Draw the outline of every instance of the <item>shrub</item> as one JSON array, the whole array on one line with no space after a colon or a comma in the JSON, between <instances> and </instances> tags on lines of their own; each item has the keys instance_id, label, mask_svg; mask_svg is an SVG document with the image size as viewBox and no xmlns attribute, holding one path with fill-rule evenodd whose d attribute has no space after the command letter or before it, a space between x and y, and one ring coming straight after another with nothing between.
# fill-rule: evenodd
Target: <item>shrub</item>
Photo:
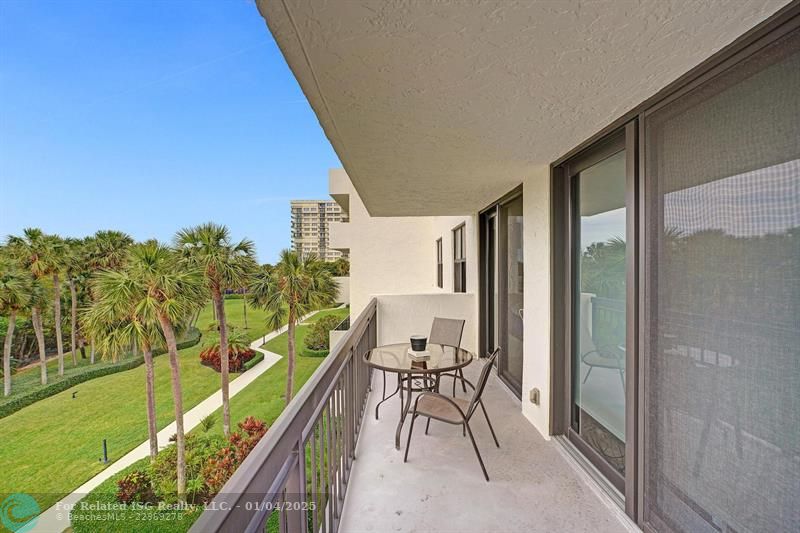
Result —
<instances>
[{"instance_id":1,"label":"shrub","mask_svg":"<svg viewBox=\"0 0 800 533\"><path fill-rule=\"evenodd\" d=\"M215 456L208 459L202 473L205 485L210 496L216 495L223 486L267 431L266 423L251 416L238 424L240 431L231 434L227 445L218 450Z\"/></svg>"},{"instance_id":2,"label":"shrub","mask_svg":"<svg viewBox=\"0 0 800 533\"><path fill-rule=\"evenodd\" d=\"M259 363L264 360L264 353L258 352L253 358L243 364L243 371L247 371Z\"/></svg>"},{"instance_id":3,"label":"shrub","mask_svg":"<svg viewBox=\"0 0 800 533\"><path fill-rule=\"evenodd\" d=\"M207 461L216 454L225 441L223 437L218 435L199 435L191 434L186 436L186 461L187 501L194 504L205 500L210 496L202 475L202 470ZM177 448L173 445L160 451L154 462L149 465L149 472L152 488L158 500L168 503L177 503L177 483L176 479L177 463Z\"/></svg>"},{"instance_id":4,"label":"shrub","mask_svg":"<svg viewBox=\"0 0 800 533\"><path fill-rule=\"evenodd\" d=\"M240 293L229 293L231 294L226 294L224 297L225 300L242 300L244 297L244 295Z\"/></svg>"},{"instance_id":5,"label":"shrub","mask_svg":"<svg viewBox=\"0 0 800 533\"><path fill-rule=\"evenodd\" d=\"M329 350L329 332L334 329L341 322L340 318L334 315L327 315L316 321L312 325L309 331L304 338L304 343L307 349L315 351Z\"/></svg>"},{"instance_id":6,"label":"shrub","mask_svg":"<svg viewBox=\"0 0 800 533\"><path fill-rule=\"evenodd\" d=\"M127 504L132 502L143 503L155 503L155 495L153 491L150 478L147 472L142 470L135 470L130 472L117 481L117 487L116 498L118 502Z\"/></svg>"},{"instance_id":7,"label":"shrub","mask_svg":"<svg viewBox=\"0 0 800 533\"><path fill-rule=\"evenodd\" d=\"M213 428L217 419L216 414L212 413L201 419L200 424L201 427L204 432L207 433Z\"/></svg>"},{"instance_id":8,"label":"shrub","mask_svg":"<svg viewBox=\"0 0 800 533\"><path fill-rule=\"evenodd\" d=\"M242 372L245 364L256 356L256 352L250 348L242 349L235 348L234 346L229 346L229 372ZM219 372L221 371L221 358L218 344L209 347L200 352L200 356L201 364L208 366Z\"/></svg>"},{"instance_id":9,"label":"shrub","mask_svg":"<svg viewBox=\"0 0 800 533\"><path fill-rule=\"evenodd\" d=\"M123 509L116 497L117 484L120 479L135 470L147 471L150 458L145 457L101 483L78 502L68 514L71 524L67 531L75 533L107 533L118 532L155 533L185 533L204 511L203 505L189 505L179 510L168 507L160 509L156 503L148 505L137 503L127 504ZM99 509L115 509L104 516L99 515Z\"/></svg>"},{"instance_id":10,"label":"shrub","mask_svg":"<svg viewBox=\"0 0 800 533\"><path fill-rule=\"evenodd\" d=\"M326 357L329 353L328 349L317 350L313 350L305 348L302 354L307 357Z\"/></svg>"},{"instance_id":11,"label":"shrub","mask_svg":"<svg viewBox=\"0 0 800 533\"><path fill-rule=\"evenodd\" d=\"M11 375L15 374L20 364L19 360L17 358L11 357L10 360ZM4 375L4 365L0 364L0 378L5 376Z\"/></svg>"}]
</instances>

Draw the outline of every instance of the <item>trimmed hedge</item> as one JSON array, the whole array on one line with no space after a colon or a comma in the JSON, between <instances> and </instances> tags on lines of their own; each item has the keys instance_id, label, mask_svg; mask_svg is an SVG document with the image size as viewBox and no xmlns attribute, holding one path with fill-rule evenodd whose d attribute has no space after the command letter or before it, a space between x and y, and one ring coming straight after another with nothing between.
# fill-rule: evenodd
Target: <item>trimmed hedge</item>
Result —
<instances>
[{"instance_id":1,"label":"trimmed hedge","mask_svg":"<svg viewBox=\"0 0 800 533\"><path fill-rule=\"evenodd\" d=\"M242 372L247 371L260 362L264 360L264 354L261 352L257 352L257 355L245 363L244 363Z\"/></svg>"},{"instance_id":2,"label":"trimmed hedge","mask_svg":"<svg viewBox=\"0 0 800 533\"><path fill-rule=\"evenodd\" d=\"M231 294L226 294L224 297L225 300L240 300L244 298L244 295L239 293L229 293Z\"/></svg>"},{"instance_id":3,"label":"trimmed hedge","mask_svg":"<svg viewBox=\"0 0 800 533\"><path fill-rule=\"evenodd\" d=\"M329 353L328 349L317 350L313 350L309 348L303 348L302 355L309 357L326 357Z\"/></svg>"},{"instance_id":4,"label":"trimmed hedge","mask_svg":"<svg viewBox=\"0 0 800 533\"><path fill-rule=\"evenodd\" d=\"M121 362L117 365L98 368L88 367L86 371L69 377L63 380L43 386L0 405L0 418L3 418L27 406L68 389L74 386L89 380L136 368L144 362L144 357L140 355L129 360ZM187 333L188 337L177 345L178 351L198 344L202 336L199 330L193 328ZM163 355L167 350L154 350L153 356Z\"/></svg>"}]
</instances>

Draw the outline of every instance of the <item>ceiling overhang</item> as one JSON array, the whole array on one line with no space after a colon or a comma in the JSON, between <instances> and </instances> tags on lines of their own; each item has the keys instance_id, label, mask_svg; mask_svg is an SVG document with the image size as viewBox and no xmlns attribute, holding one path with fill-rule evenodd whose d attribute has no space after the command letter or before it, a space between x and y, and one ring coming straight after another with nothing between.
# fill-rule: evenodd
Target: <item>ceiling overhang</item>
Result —
<instances>
[{"instance_id":1,"label":"ceiling overhang","mask_svg":"<svg viewBox=\"0 0 800 533\"><path fill-rule=\"evenodd\" d=\"M536 167L554 161L778 10L786 0L685 2L680 0L511 2L503 1L418 3L369 1L321 2L314 0L258 0L259 9L365 205L373 216L455 215L475 212L517 185Z\"/></svg>"}]
</instances>

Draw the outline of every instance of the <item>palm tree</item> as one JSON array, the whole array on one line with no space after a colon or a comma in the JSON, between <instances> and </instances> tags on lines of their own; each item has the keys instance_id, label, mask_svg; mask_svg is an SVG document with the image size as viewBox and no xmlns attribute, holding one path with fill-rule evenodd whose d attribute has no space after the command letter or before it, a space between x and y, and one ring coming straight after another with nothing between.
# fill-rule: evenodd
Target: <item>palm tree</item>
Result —
<instances>
[{"instance_id":1,"label":"palm tree","mask_svg":"<svg viewBox=\"0 0 800 533\"><path fill-rule=\"evenodd\" d=\"M84 245L88 269L92 272L97 272L103 269L117 270L123 267L127 258L130 246L134 244L134 240L124 232L112 230L99 230L93 236L85 238ZM94 364L96 348L94 340L90 335L89 340L90 347L90 364ZM94 300L90 290L89 297Z\"/></svg>"},{"instance_id":2,"label":"palm tree","mask_svg":"<svg viewBox=\"0 0 800 533\"><path fill-rule=\"evenodd\" d=\"M202 272L182 262L173 250L154 241L149 241L131 246L127 260L121 270L104 270L96 275L94 285L101 301L97 305L111 317L118 317L124 320L129 315L132 328L137 331L137 338L150 340L151 336L146 331L153 327L160 328L169 356L176 425L177 475L177 492L180 501L185 501L186 491L185 470L186 466L182 392L176 335L176 328L189 318L203 302L204 297ZM123 339L127 335L119 334Z\"/></svg>"},{"instance_id":3,"label":"palm tree","mask_svg":"<svg viewBox=\"0 0 800 533\"><path fill-rule=\"evenodd\" d=\"M46 385L48 381L46 350L43 321L42 316L42 311L48 304L48 294L40 279L34 277L31 280L31 288L30 311L31 321L38 347L40 362L40 381L42 385Z\"/></svg>"},{"instance_id":4,"label":"palm tree","mask_svg":"<svg viewBox=\"0 0 800 533\"><path fill-rule=\"evenodd\" d=\"M69 285L70 295L70 307L71 341L70 346L73 363L73 366L77 366L77 352L78 322L77 318L78 310L78 292L79 286L86 280L87 270L86 248L83 241L78 239L66 239L65 242L66 251L64 259L64 272Z\"/></svg>"},{"instance_id":5,"label":"palm tree","mask_svg":"<svg viewBox=\"0 0 800 533\"><path fill-rule=\"evenodd\" d=\"M286 321L288 328L287 378L285 400L288 405L293 394L296 359L295 333L297 322L311 311L332 303L335 299L339 286L332 278L330 272L316 256L300 256L293 251L283 249L278 263L270 269L262 268L254 277L249 289L254 305L271 312L268 324L272 329L278 329Z\"/></svg>"},{"instance_id":6,"label":"palm tree","mask_svg":"<svg viewBox=\"0 0 800 533\"><path fill-rule=\"evenodd\" d=\"M117 270L121 268L128 257L128 249L134 244L134 240L127 234L121 231L109 230L102 230L97 232L91 237L87 238L87 253L89 260L89 264L94 270L103 269Z\"/></svg>"},{"instance_id":7,"label":"palm tree","mask_svg":"<svg viewBox=\"0 0 800 533\"><path fill-rule=\"evenodd\" d=\"M135 306L137 302L135 298L129 298L124 291L124 284L128 282L124 275L113 271L105 270L98 273L92 281L96 299L95 303L85 311L82 317L83 326L92 338L96 339L99 352L103 358L110 357L115 360L117 356L135 342L142 348L145 366L146 396L146 405L150 454L151 461L155 460L158 450L154 374L153 347L164 345L163 339L154 321L145 322Z\"/></svg>"},{"instance_id":8,"label":"palm tree","mask_svg":"<svg viewBox=\"0 0 800 533\"><path fill-rule=\"evenodd\" d=\"M229 230L226 226L209 223L183 229L175 235L175 245L185 262L203 271L207 288L210 293L219 327L221 370L221 386L223 410L223 432L226 437L230 432L229 375L228 331L224 303L224 291L228 288L245 286L248 282L250 276L256 267L254 244L247 239L236 243L231 242Z\"/></svg>"},{"instance_id":9,"label":"palm tree","mask_svg":"<svg viewBox=\"0 0 800 533\"><path fill-rule=\"evenodd\" d=\"M31 299L31 281L30 274L21 270L9 259L0 252L0 314L8 317L8 323L3 352L3 368L4 396L9 396L11 392L11 351L17 313L25 309Z\"/></svg>"},{"instance_id":10,"label":"palm tree","mask_svg":"<svg viewBox=\"0 0 800 533\"><path fill-rule=\"evenodd\" d=\"M59 237L45 234L38 228L25 228L22 237L14 236L9 236L7 240L7 246L12 255L32 274L43 290L40 282L44 279L52 279L53 287L53 297L57 350L59 358L59 375L63 375L63 341L61 335L61 295L59 274L62 268L64 247L63 242ZM38 328L42 330L41 313L42 308L40 300L36 299L32 308L32 320L38 323ZM42 331L37 337L39 344L40 357L44 366L44 336ZM47 384L46 367L42 372L42 384Z\"/></svg>"}]
</instances>

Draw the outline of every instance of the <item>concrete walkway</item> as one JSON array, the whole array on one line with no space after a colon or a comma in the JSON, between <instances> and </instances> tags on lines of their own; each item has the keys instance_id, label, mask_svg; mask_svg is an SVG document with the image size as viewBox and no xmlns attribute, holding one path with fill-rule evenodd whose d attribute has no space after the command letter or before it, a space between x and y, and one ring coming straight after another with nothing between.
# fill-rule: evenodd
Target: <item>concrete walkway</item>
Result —
<instances>
[{"instance_id":1,"label":"concrete walkway","mask_svg":"<svg viewBox=\"0 0 800 533\"><path fill-rule=\"evenodd\" d=\"M25 530L40 533L60 533L70 526L69 510L88 493L105 481L137 461L149 455L149 440L144 442L113 463L48 509L39 515L33 528ZM283 333L288 329L284 326L252 342L249 347L264 354L264 359L253 367L230 381L229 396L232 398L275 364L283 356L260 348L265 343ZM184 425L186 434L199 424L203 418L214 412L222 406L222 392L219 390L184 414ZM169 438L176 433L176 425L174 421L157 433L161 449L169 443ZM303 317L299 322L303 322L318 312L314 311Z\"/></svg>"}]
</instances>

